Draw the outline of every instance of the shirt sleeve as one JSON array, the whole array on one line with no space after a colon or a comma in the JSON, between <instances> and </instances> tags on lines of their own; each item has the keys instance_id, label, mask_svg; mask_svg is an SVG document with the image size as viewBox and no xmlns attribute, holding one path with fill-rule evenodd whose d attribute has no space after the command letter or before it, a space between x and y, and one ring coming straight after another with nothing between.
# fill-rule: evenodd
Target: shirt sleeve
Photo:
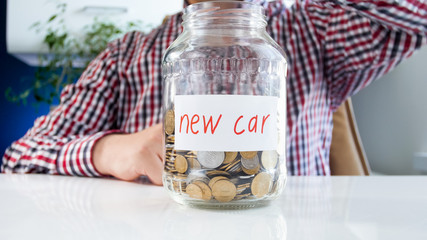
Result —
<instances>
[{"instance_id":1,"label":"shirt sleeve","mask_svg":"<svg viewBox=\"0 0 427 240\"><path fill-rule=\"evenodd\" d=\"M385 0L371 1L340 1L319 1L309 7L312 20L322 41L324 56L324 72L328 85L332 109L336 108L348 97L354 94L376 79L392 70L398 63L412 55L415 50L426 44L427 30L427 6L425 1L416 0L398 1Z\"/></svg>"},{"instance_id":2,"label":"shirt sleeve","mask_svg":"<svg viewBox=\"0 0 427 240\"><path fill-rule=\"evenodd\" d=\"M115 101L118 91L116 87L118 79L116 70L119 41L113 43L93 60L76 83L65 87L61 95L61 104L48 114L37 119L31 129L20 139L14 142L6 151L3 157L2 172L33 173L41 173L86 176L101 176L94 167L92 161L92 149L96 141L106 134L117 132L114 128L116 106Z\"/></svg>"}]
</instances>

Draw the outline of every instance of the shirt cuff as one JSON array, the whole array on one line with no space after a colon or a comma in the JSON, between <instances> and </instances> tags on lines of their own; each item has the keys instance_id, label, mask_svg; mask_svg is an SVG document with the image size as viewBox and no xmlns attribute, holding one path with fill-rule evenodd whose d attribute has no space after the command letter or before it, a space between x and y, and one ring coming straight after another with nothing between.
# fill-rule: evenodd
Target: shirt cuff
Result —
<instances>
[{"instance_id":1,"label":"shirt cuff","mask_svg":"<svg viewBox=\"0 0 427 240\"><path fill-rule=\"evenodd\" d=\"M96 170L93 163L92 154L93 147L98 140L104 136L113 133L122 132L118 130L110 130L108 131L99 132L95 134L78 138L71 141L63 146L60 151L58 156L56 166L58 174L65 175L76 176L99 177L104 176Z\"/></svg>"}]
</instances>

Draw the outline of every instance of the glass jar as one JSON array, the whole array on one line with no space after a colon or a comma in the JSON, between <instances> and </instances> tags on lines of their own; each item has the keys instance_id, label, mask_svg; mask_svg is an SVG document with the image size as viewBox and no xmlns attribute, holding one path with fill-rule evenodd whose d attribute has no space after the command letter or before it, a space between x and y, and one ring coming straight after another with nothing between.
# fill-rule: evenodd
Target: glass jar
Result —
<instances>
[{"instance_id":1,"label":"glass jar","mask_svg":"<svg viewBox=\"0 0 427 240\"><path fill-rule=\"evenodd\" d=\"M235 2L206 2L190 5L184 10L183 21L184 30L168 49L164 55L162 65L164 83L163 98L165 157L163 184L174 200L183 204L211 208L240 208L264 205L282 193L286 179L286 83L287 61L284 52L266 32L266 22L263 7L252 3L233 1Z\"/></svg>"}]
</instances>

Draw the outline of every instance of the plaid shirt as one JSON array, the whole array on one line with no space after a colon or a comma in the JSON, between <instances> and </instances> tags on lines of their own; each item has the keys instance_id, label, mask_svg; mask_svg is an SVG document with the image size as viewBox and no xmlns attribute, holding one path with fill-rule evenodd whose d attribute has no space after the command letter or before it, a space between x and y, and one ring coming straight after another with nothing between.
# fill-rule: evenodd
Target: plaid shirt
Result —
<instances>
[{"instance_id":1,"label":"plaid shirt","mask_svg":"<svg viewBox=\"0 0 427 240\"><path fill-rule=\"evenodd\" d=\"M423 0L394 1L390 0L364 1L306 1L300 0L290 7L280 2L260 2L266 9L268 25L267 30L275 41L285 50L289 58L287 90L287 114L288 118L287 155L288 172L293 175L330 175L329 154L332 130L332 113L344 100L391 70L400 62L426 43L427 33L427 3ZM88 176L100 176L92 164L92 149L96 141L105 135L114 132L130 133L142 130L162 121L161 109L162 87L161 58L167 48L181 32L182 14L172 15L164 24L145 35L139 32L128 33L122 38L111 43L108 48L92 61L77 83L66 87L62 92L60 105L48 115L39 118L25 136L13 143L4 153L2 172L39 172L43 173Z\"/></svg>"}]
</instances>

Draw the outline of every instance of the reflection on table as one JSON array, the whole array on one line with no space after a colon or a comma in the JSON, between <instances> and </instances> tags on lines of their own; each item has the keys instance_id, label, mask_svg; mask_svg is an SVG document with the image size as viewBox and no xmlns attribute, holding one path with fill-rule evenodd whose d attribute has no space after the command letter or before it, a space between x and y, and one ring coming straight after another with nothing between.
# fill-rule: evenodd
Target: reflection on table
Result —
<instances>
[{"instance_id":1,"label":"reflection on table","mask_svg":"<svg viewBox=\"0 0 427 240\"><path fill-rule=\"evenodd\" d=\"M2 239L181 239L288 239L427 239L427 217L427 191L419 191L427 186L427 177L289 177L284 193L269 206L259 208L242 210L214 210L198 209L182 206L172 201L163 188L150 185L144 181L126 182L110 179L102 179L38 175L0 175L0 230Z\"/></svg>"}]
</instances>

